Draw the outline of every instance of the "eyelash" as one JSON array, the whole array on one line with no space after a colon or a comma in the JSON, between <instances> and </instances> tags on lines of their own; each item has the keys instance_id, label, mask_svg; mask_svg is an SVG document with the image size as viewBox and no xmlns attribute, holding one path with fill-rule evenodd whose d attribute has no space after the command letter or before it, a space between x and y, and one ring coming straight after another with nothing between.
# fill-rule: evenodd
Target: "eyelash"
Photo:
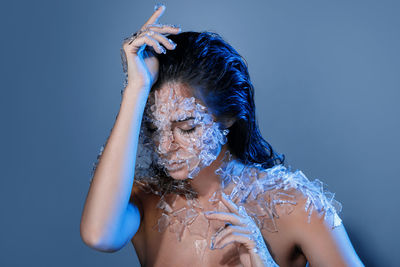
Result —
<instances>
[{"instance_id":1,"label":"eyelash","mask_svg":"<svg viewBox=\"0 0 400 267\"><path fill-rule=\"evenodd\" d=\"M186 130L179 128L178 128L180 132L187 135L192 133L196 130L196 126L193 127L193 128ZM154 134L157 130L156 128L151 128L149 127L147 128L150 134Z\"/></svg>"},{"instance_id":2,"label":"eyelash","mask_svg":"<svg viewBox=\"0 0 400 267\"><path fill-rule=\"evenodd\" d=\"M188 130L181 129L179 128L180 131L184 134L189 134L193 132L194 132L196 127L194 127Z\"/></svg>"}]
</instances>

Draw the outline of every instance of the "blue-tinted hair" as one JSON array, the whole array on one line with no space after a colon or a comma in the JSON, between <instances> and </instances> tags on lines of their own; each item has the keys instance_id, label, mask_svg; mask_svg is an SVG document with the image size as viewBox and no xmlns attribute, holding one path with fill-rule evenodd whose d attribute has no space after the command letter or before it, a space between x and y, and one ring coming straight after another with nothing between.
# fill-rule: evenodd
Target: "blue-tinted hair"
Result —
<instances>
[{"instance_id":1,"label":"blue-tinted hair","mask_svg":"<svg viewBox=\"0 0 400 267\"><path fill-rule=\"evenodd\" d=\"M272 147L261 135L257 122L255 113L254 90L249 74L247 64L243 57L217 33L209 32L195 32L189 31L166 36L177 44L175 50L168 50L166 54L156 54L159 61L159 75L151 90L155 90L165 83L171 81L184 83L199 90L193 94L198 95L217 118L221 120L234 118L236 122L229 128L228 143L230 152L244 163L260 163L265 169L278 164L283 164L285 158L283 154L277 154Z\"/></svg>"}]
</instances>

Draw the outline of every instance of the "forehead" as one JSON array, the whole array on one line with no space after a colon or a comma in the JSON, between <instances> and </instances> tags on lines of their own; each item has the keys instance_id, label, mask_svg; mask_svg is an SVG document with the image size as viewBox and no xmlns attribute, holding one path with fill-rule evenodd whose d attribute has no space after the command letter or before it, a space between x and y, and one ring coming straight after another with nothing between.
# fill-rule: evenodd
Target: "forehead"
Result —
<instances>
[{"instance_id":1,"label":"forehead","mask_svg":"<svg viewBox=\"0 0 400 267\"><path fill-rule=\"evenodd\" d=\"M207 111L206 107L202 104L200 100L194 97L193 92L194 89L185 84L179 83L173 83L169 82L171 83L166 83L156 90L151 93L150 100L150 115L152 119L166 121L178 121L184 119L188 117L195 117Z\"/></svg>"},{"instance_id":2,"label":"forehead","mask_svg":"<svg viewBox=\"0 0 400 267\"><path fill-rule=\"evenodd\" d=\"M159 98L165 100L169 98L176 99L183 98L187 98L194 97L193 92L194 89L188 85L184 84L185 83L173 82L167 82L162 85L156 90L154 92Z\"/></svg>"}]
</instances>

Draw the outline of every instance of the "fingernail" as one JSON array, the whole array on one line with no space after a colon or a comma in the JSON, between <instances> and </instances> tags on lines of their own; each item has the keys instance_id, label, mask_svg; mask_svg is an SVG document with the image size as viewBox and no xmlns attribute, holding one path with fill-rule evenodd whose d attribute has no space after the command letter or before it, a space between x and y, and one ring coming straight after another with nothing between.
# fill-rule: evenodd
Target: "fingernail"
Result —
<instances>
[{"instance_id":1,"label":"fingernail","mask_svg":"<svg viewBox=\"0 0 400 267\"><path fill-rule=\"evenodd\" d=\"M162 53L165 54L166 54L166 50L162 47L161 46L159 47Z\"/></svg>"},{"instance_id":2,"label":"fingernail","mask_svg":"<svg viewBox=\"0 0 400 267\"><path fill-rule=\"evenodd\" d=\"M170 43L176 47L176 43L170 39L168 39L169 43Z\"/></svg>"},{"instance_id":3,"label":"fingernail","mask_svg":"<svg viewBox=\"0 0 400 267\"><path fill-rule=\"evenodd\" d=\"M161 2L157 3L154 7L154 11L158 10L160 7L164 6L165 7L166 6L164 2Z\"/></svg>"},{"instance_id":4,"label":"fingernail","mask_svg":"<svg viewBox=\"0 0 400 267\"><path fill-rule=\"evenodd\" d=\"M215 213L215 211L208 211L203 213L206 215L209 215Z\"/></svg>"},{"instance_id":5,"label":"fingernail","mask_svg":"<svg viewBox=\"0 0 400 267\"><path fill-rule=\"evenodd\" d=\"M182 30L182 28L180 24L172 24L171 26L180 30L179 31L180 33Z\"/></svg>"}]
</instances>

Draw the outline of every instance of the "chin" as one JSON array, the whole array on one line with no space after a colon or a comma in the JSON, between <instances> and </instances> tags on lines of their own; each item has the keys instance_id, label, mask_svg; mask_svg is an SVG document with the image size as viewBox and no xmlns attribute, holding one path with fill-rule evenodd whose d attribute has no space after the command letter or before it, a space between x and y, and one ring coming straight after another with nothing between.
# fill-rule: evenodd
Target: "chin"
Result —
<instances>
[{"instance_id":1,"label":"chin","mask_svg":"<svg viewBox=\"0 0 400 267\"><path fill-rule=\"evenodd\" d=\"M187 167L185 167L183 168L178 170L168 171L169 176L176 180L184 180L188 178L189 171L188 173Z\"/></svg>"}]
</instances>

